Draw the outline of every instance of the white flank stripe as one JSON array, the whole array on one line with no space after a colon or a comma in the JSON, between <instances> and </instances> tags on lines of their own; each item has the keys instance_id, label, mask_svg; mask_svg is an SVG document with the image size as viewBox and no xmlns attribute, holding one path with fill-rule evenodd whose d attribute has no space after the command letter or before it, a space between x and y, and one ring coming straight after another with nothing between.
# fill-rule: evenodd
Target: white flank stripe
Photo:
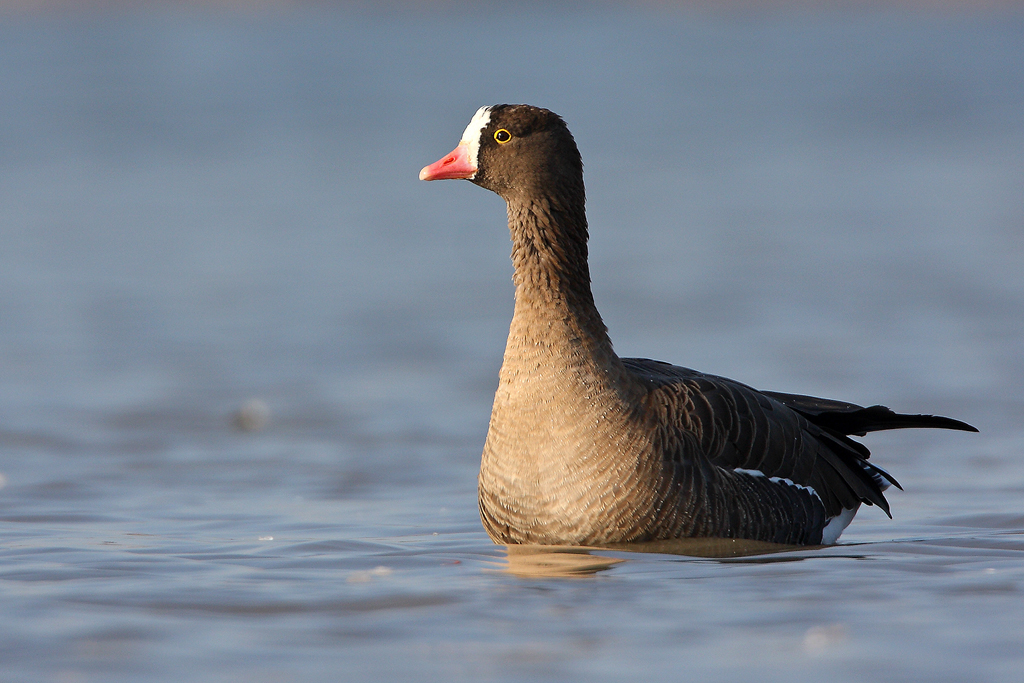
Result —
<instances>
[{"instance_id":1,"label":"white flank stripe","mask_svg":"<svg viewBox=\"0 0 1024 683\"><path fill-rule=\"evenodd\" d=\"M849 526L858 510L860 505L852 509L845 509L838 515L829 519L822 532L822 545L830 545L836 543L843 531ZM797 484L791 480L779 477L772 477L768 480L774 483L781 483L808 491L820 501L820 497L812 487ZM736 468L734 472L754 477L765 477L764 473L757 470L751 470Z\"/></svg>"},{"instance_id":2,"label":"white flank stripe","mask_svg":"<svg viewBox=\"0 0 1024 683\"><path fill-rule=\"evenodd\" d=\"M768 480L773 483L778 483L785 484L792 487L805 490L820 501L822 500L813 487L798 484L787 478L779 477L772 477ZM734 472L754 477L759 477L763 478L767 475L757 470L751 470L736 468Z\"/></svg>"},{"instance_id":3,"label":"white flank stripe","mask_svg":"<svg viewBox=\"0 0 1024 683\"><path fill-rule=\"evenodd\" d=\"M490 117L491 107L485 106L478 109L465 130L460 142L467 144L469 148L469 158L471 163L474 168L478 168L478 154L482 129L489 123Z\"/></svg>"}]
</instances>

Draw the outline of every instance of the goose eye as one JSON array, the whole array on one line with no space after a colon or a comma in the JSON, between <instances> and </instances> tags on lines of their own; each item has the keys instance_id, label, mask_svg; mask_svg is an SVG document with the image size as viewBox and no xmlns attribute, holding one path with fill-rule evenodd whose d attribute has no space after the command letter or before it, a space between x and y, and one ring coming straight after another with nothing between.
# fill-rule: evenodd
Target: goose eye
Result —
<instances>
[{"instance_id":1,"label":"goose eye","mask_svg":"<svg viewBox=\"0 0 1024 683\"><path fill-rule=\"evenodd\" d=\"M505 129L498 129L494 134L494 138L499 144L503 144L508 142L512 139L512 135Z\"/></svg>"}]
</instances>

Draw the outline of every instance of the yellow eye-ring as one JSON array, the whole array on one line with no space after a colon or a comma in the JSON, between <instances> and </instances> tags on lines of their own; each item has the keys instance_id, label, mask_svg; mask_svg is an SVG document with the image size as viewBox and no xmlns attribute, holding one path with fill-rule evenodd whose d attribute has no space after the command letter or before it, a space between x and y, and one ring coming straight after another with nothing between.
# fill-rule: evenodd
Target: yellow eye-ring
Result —
<instances>
[{"instance_id":1,"label":"yellow eye-ring","mask_svg":"<svg viewBox=\"0 0 1024 683\"><path fill-rule=\"evenodd\" d=\"M508 142L512 139L512 135L505 129L498 129L494 134L494 138L499 144L503 144Z\"/></svg>"}]
</instances>

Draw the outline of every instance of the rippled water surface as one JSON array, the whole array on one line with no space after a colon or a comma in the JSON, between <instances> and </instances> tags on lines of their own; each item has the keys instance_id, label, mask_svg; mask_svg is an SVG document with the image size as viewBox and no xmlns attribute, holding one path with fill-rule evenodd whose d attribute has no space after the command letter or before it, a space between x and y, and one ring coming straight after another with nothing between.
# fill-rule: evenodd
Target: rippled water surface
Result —
<instances>
[{"instance_id":1,"label":"rippled water surface","mask_svg":"<svg viewBox=\"0 0 1024 683\"><path fill-rule=\"evenodd\" d=\"M478 3L382 11L344 6L103 10L0 13L0 614L0 680L9 681L665 680L1018 681L1024 666L1024 21L1015 10L883 11L719 10L594 6L584 11ZM587 162L595 295L620 353L665 359L771 389L953 415L982 431L875 434L867 443L907 490L889 493L895 519L866 508L834 548L792 549L694 543L610 550L512 548L492 545L476 517L475 476L512 304L508 239L501 200L467 183L418 183L417 170L450 150L478 105L518 100L547 106L566 116Z\"/></svg>"}]
</instances>

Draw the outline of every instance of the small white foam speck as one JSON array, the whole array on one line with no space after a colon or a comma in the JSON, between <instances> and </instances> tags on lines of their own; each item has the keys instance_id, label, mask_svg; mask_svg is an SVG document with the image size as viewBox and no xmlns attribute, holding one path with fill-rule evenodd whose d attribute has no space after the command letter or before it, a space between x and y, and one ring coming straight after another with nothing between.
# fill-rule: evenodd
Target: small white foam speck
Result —
<instances>
[{"instance_id":1,"label":"small white foam speck","mask_svg":"<svg viewBox=\"0 0 1024 683\"><path fill-rule=\"evenodd\" d=\"M274 536L261 536L257 538L260 541L270 541L274 540Z\"/></svg>"},{"instance_id":2,"label":"small white foam speck","mask_svg":"<svg viewBox=\"0 0 1024 683\"><path fill-rule=\"evenodd\" d=\"M845 626L839 623L820 626L814 626L808 629L804 634L803 643L804 650L810 654L816 654L822 652L825 648L843 641L847 639L847 630Z\"/></svg>"},{"instance_id":3,"label":"small white foam speck","mask_svg":"<svg viewBox=\"0 0 1024 683\"><path fill-rule=\"evenodd\" d=\"M366 583L376 578L383 578L389 576L393 573L392 569L386 566L378 566L370 570L364 570L352 572L347 579L347 583Z\"/></svg>"},{"instance_id":4,"label":"small white foam speck","mask_svg":"<svg viewBox=\"0 0 1024 683\"><path fill-rule=\"evenodd\" d=\"M245 402L236 412L233 420L235 427L242 431L249 432L255 432L264 429L267 425L269 421L271 413L269 406L263 401L259 399L253 398Z\"/></svg>"}]
</instances>

